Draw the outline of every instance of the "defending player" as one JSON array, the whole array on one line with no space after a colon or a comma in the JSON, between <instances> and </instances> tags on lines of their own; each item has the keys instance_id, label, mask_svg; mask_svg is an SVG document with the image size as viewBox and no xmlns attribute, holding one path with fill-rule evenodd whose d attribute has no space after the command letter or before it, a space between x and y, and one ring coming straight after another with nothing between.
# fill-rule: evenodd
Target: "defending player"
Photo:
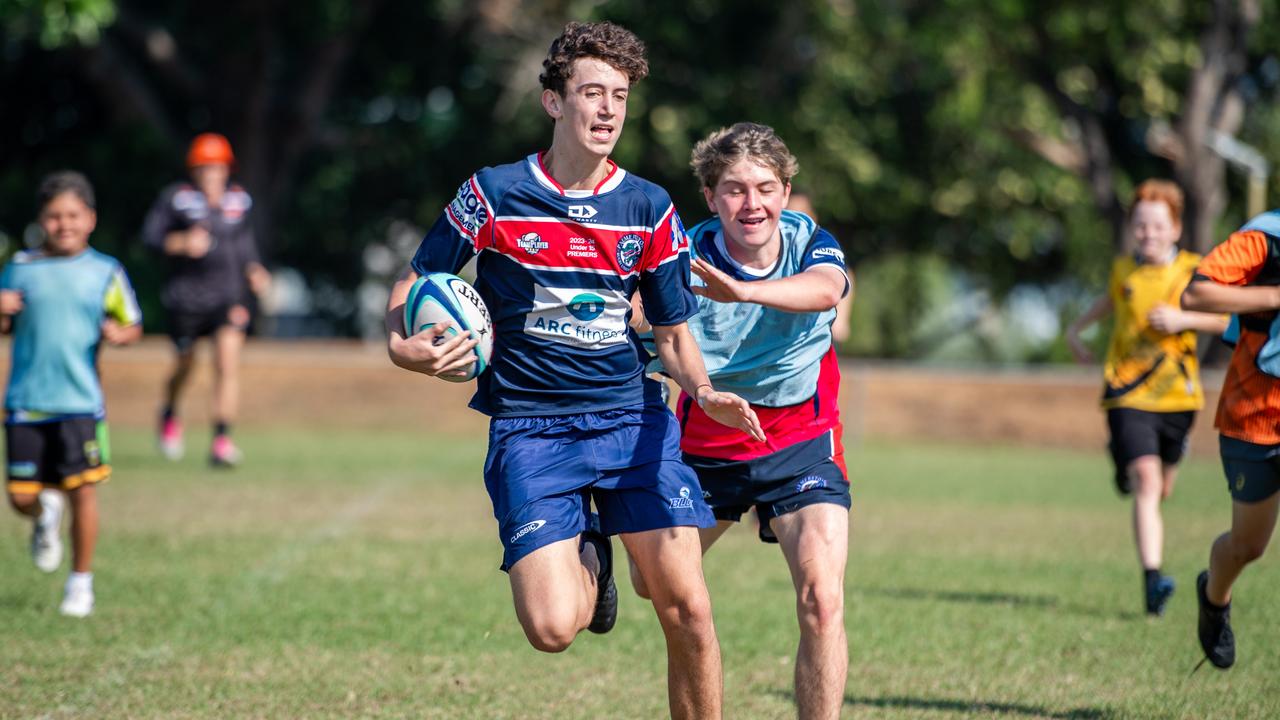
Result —
<instances>
[{"instance_id":1,"label":"defending player","mask_svg":"<svg viewBox=\"0 0 1280 720\"><path fill-rule=\"evenodd\" d=\"M212 336L214 348L213 438L209 461L216 467L230 467L240 462L243 456L231 439L231 426L237 416L239 388L239 358L249 324L248 293L263 295L270 283L270 275L261 263L250 220L251 196L239 185L229 181L234 155L226 137L208 132L194 138L186 158L192 181L167 186L153 205L145 221L144 240L148 247L165 255L170 269L161 297L168 314L169 331L176 352L174 369L165 383L158 442L162 455L174 461L184 454L183 428L177 413L179 399L193 366L197 339Z\"/></svg>"},{"instance_id":2,"label":"defending player","mask_svg":"<svg viewBox=\"0 0 1280 720\"><path fill-rule=\"evenodd\" d=\"M1226 327L1226 316L1181 310L1178 300L1201 256L1176 247L1181 234L1182 192L1173 182L1149 179L1136 189L1130 214L1130 229L1137 247L1133 253L1115 258L1107 292L1067 329L1066 339L1080 363L1091 363L1094 359L1080 339L1080 331L1112 312L1116 316L1103 373L1105 383L1102 406L1106 409L1116 486L1121 494L1134 494L1132 521L1143 581L1146 613L1161 616L1175 588L1173 579L1161 573L1164 535L1160 506L1172 491L1194 417L1204 402L1196 352L1196 331L1220 334Z\"/></svg>"},{"instance_id":3,"label":"defending player","mask_svg":"<svg viewBox=\"0 0 1280 720\"><path fill-rule=\"evenodd\" d=\"M1245 566L1263 556L1274 530L1280 505L1280 384L1280 284L1280 211L1273 210L1252 220L1205 256L1182 298L1183 307L1194 311L1239 314L1240 334L1220 395L1215 424L1220 433L1220 453L1229 491L1233 499L1231 529L1213 542L1209 567L1196 578L1199 609L1198 636L1207 659L1218 668L1227 669L1235 662L1235 639L1229 620L1233 585Z\"/></svg>"},{"instance_id":4,"label":"defending player","mask_svg":"<svg viewBox=\"0 0 1280 720\"><path fill-rule=\"evenodd\" d=\"M7 497L16 511L33 519L31 550L36 567L45 572L56 572L62 557L60 529L65 493L72 507L72 572L66 582L60 613L79 618L91 614L94 604L92 562L99 526L96 487L111 475L103 396L95 364L101 340L117 345L135 342L141 335L141 315L127 276L118 261L88 247L88 240L97 222L93 189L83 174L63 171L45 177L38 189L39 223L46 237L42 248L17 253L0 275L0 330L13 333L11 373L6 398Z\"/></svg>"},{"instance_id":5,"label":"defending player","mask_svg":"<svg viewBox=\"0 0 1280 720\"><path fill-rule=\"evenodd\" d=\"M762 541L780 544L795 585L801 635L795 669L795 695L801 718L838 718L843 703L848 657L843 615L843 588L848 546L849 485L844 462L838 404L839 372L830 331L837 303L851 288L839 243L808 216L785 209L798 163L771 128L749 122L717 131L696 145L691 163L713 217L689 231L693 273L698 276L699 311L689 326L702 350L712 382L749 400L769 438L768 442L712 421L693 398L683 393L677 402L685 461L694 468L718 523L700 534L704 552L751 508L756 508ZM633 584L644 597L655 587L646 577L633 575Z\"/></svg>"},{"instance_id":6,"label":"defending player","mask_svg":"<svg viewBox=\"0 0 1280 720\"><path fill-rule=\"evenodd\" d=\"M570 23L552 44L544 65L542 107L555 123L550 149L509 165L483 169L468 179L419 247L408 274L393 286L387 318L390 356L397 366L431 375L454 373L474 361L475 340L464 333L436 345L446 331L440 324L406 339L400 313L414 278L433 271L455 272L478 253L476 285L493 317L495 337L493 364L480 378L471 406L492 417L485 480L497 517L518 618L531 645L546 652L564 651L583 628L606 633L614 624L617 602L609 535L618 534L655 592L652 600L667 640L670 704L673 717L719 717L722 697L720 655L701 567L697 528L714 524L693 471L679 461L676 419L661 401L658 385L644 377L638 338L628 328L629 297L638 290L644 298L661 355L673 377L715 418L762 437L757 420L743 399L713 389L685 322L697 309L689 289L687 241L666 191L619 168L609 157L623 128L631 86L649 72L642 43L629 31L609 23ZM590 527L589 503L595 500L600 528Z\"/></svg>"}]
</instances>

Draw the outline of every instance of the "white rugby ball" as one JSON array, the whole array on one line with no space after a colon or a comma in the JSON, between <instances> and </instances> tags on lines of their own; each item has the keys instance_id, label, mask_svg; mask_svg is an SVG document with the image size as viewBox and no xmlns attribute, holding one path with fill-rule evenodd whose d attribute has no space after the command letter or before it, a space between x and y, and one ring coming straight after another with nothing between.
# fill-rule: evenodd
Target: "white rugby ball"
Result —
<instances>
[{"instance_id":1,"label":"white rugby ball","mask_svg":"<svg viewBox=\"0 0 1280 720\"><path fill-rule=\"evenodd\" d=\"M472 338L480 340L474 349L477 360L465 369L465 376L452 377L440 376L444 380L455 382L469 381L484 372L489 366L493 352L493 326L488 310L475 288L457 276L447 273L431 273L417 279L411 288L404 306L406 328L410 334L417 334L437 323L449 322L448 336L452 337L464 330L470 330ZM437 343L446 342L446 337L437 338Z\"/></svg>"}]
</instances>

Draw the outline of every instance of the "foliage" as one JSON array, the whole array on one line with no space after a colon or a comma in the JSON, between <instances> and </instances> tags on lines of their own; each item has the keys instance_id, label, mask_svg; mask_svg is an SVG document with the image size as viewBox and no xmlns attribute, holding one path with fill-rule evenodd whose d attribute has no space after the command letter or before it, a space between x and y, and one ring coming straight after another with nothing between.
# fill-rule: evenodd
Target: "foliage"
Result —
<instances>
[{"instance_id":1,"label":"foliage","mask_svg":"<svg viewBox=\"0 0 1280 720\"><path fill-rule=\"evenodd\" d=\"M299 268L328 301L322 309L342 332L354 332L350 295L363 279L362 249L384 240L395 221L428 227L461 181L478 167L512 161L548 143L548 123L537 106L537 73L546 45L568 18L612 19L631 28L649 44L652 73L634 92L617 158L625 167L668 188L689 223L706 212L686 163L692 143L717 127L745 119L770 123L802 161L796 186L812 194L821 221L840 238L855 266L871 258L924 255L944 259L955 287L974 285L998 305L1019 286L1099 288L1116 246L1126 193L1142 178L1186 174L1176 157L1190 81L1206 65L1204 33L1231 2L963 0L936 2L873 0L681 0L592 0L272 3L232 2L217 6L147 0L12 1L0 15L0 95L21 113L0 113L0 170L0 232L15 239L29 218L29 190L41 173L67 164L82 168L107 187L99 243L154 275L155 262L136 249L136 229L157 188L181 174L181 151L190 135L210 128L229 133L241 158L239 174L258 200L259 232L273 263ZM1239 137L1269 152L1275 149L1277 66L1275 33L1248 33L1246 67L1228 79L1222 113L1240 105ZM927 301L886 305L872 325L917 329L928 321ZM1240 182L1232 177L1209 182L1232 201L1216 212L1214 238L1243 220ZM916 352L915 344L870 330L877 342L858 341L861 353L895 356ZM1277 16L1277 0L1259 0L1262 26ZM99 43L88 44L84 27L102 28Z\"/></svg>"}]
</instances>

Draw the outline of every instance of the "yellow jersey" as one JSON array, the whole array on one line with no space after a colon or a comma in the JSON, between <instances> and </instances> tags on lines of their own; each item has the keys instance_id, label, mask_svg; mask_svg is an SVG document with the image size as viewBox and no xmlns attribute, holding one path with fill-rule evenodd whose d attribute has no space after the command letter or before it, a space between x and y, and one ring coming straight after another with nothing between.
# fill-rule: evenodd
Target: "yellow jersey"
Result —
<instances>
[{"instance_id":1,"label":"yellow jersey","mask_svg":"<svg viewBox=\"0 0 1280 720\"><path fill-rule=\"evenodd\" d=\"M1115 320L1104 367L1105 388L1102 403L1104 408L1129 408L1151 412L1176 412L1201 409L1204 402L1196 352L1196 332L1191 330L1166 335L1150 327L1148 317L1151 311L1162 304L1180 308L1180 298L1202 257L1187 251L1179 251L1173 261L1164 265L1143 264L1131 256L1119 256L1113 264L1109 285Z\"/></svg>"}]
</instances>

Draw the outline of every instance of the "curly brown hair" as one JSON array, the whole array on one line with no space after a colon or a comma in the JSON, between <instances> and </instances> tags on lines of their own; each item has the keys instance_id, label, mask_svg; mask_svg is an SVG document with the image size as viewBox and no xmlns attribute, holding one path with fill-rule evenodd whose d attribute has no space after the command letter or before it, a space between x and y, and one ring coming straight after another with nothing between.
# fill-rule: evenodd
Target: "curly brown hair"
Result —
<instances>
[{"instance_id":1,"label":"curly brown hair","mask_svg":"<svg viewBox=\"0 0 1280 720\"><path fill-rule=\"evenodd\" d=\"M563 96L566 82L572 73L575 61L581 58L597 58L626 75L630 84L634 85L648 75L649 69L645 54L645 45L637 36L627 29L607 21L594 23L571 22L566 25L562 32L551 44L539 80L543 88L552 90Z\"/></svg>"},{"instance_id":2,"label":"curly brown hair","mask_svg":"<svg viewBox=\"0 0 1280 720\"><path fill-rule=\"evenodd\" d=\"M725 171L742 159L748 159L773 171L784 184L789 183L799 170L798 162L772 128L765 125L748 122L740 122L728 128L721 128L697 143L692 151L690 166L705 188L714 188Z\"/></svg>"}]
</instances>

